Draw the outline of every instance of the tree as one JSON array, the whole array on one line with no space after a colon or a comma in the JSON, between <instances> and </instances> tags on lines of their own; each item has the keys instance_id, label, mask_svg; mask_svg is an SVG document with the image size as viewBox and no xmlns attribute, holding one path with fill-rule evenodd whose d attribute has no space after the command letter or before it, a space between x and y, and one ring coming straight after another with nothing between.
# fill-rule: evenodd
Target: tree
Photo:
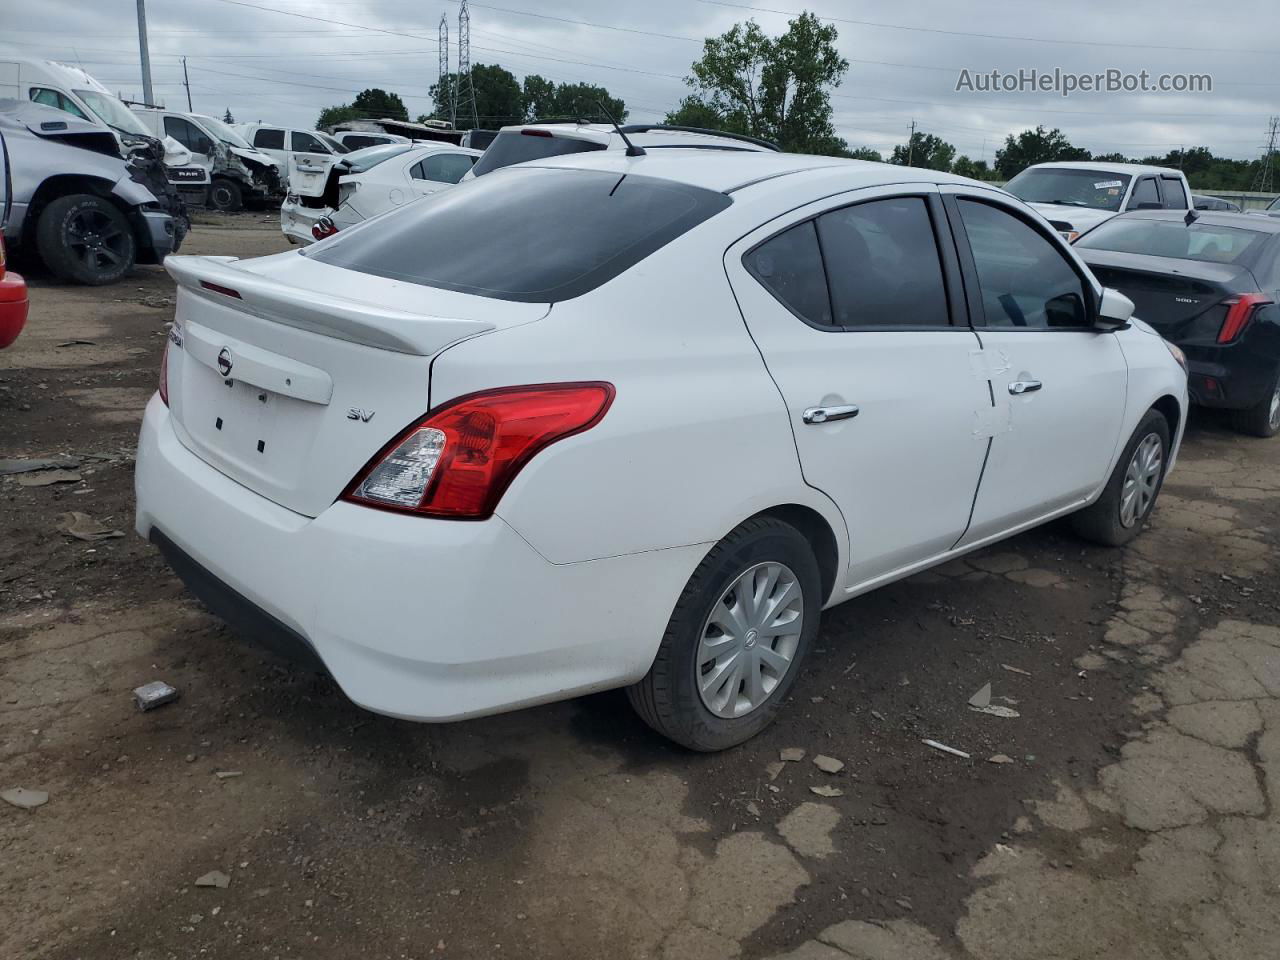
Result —
<instances>
[{"instance_id":1,"label":"tree","mask_svg":"<svg viewBox=\"0 0 1280 960\"><path fill-rule=\"evenodd\" d=\"M527 74L524 79L522 87L524 116L526 122L553 117L553 104L556 86L553 82L537 74Z\"/></svg>"},{"instance_id":2,"label":"tree","mask_svg":"<svg viewBox=\"0 0 1280 960\"><path fill-rule=\"evenodd\" d=\"M688 95L680 103L676 109L667 113L663 122L671 125L696 127L740 133L746 133L746 129L735 129L728 118L723 115L711 104L694 95Z\"/></svg>"},{"instance_id":3,"label":"tree","mask_svg":"<svg viewBox=\"0 0 1280 960\"><path fill-rule=\"evenodd\" d=\"M674 113L684 116L697 112L709 118L713 114L721 118L721 127L772 140L788 151L841 155L848 146L835 134L828 90L838 84L848 69L848 62L836 51L837 30L808 12L790 21L786 33L776 39L767 36L753 20L737 24L721 36L705 39L702 58L691 65L692 75L686 79L697 95L693 104L687 98Z\"/></svg>"},{"instance_id":4,"label":"tree","mask_svg":"<svg viewBox=\"0 0 1280 960\"><path fill-rule=\"evenodd\" d=\"M961 176L968 177L972 179L983 180L990 178L991 172L985 160L974 161L963 154L952 163L951 172Z\"/></svg>"},{"instance_id":5,"label":"tree","mask_svg":"<svg viewBox=\"0 0 1280 960\"><path fill-rule=\"evenodd\" d=\"M1098 162L1121 163L1130 162L1124 154L1119 152L1112 152L1095 156L1090 158Z\"/></svg>"},{"instance_id":6,"label":"tree","mask_svg":"<svg viewBox=\"0 0 1280 960\"><path fill-rule=\"evenodd\" d=\"M1057 161L1089 160L1092 154L1086 149L1073 146L1058 128L1048 131L1041 125L1021 132L1016 138L1012 135L1006 136L1004 147L995 153L995 168L1003 179L1010 179L1027 167L1039 163Z\"/></svg>"},{"instance_id":7,"label":"tree","mask_svg":"<svg viewBox=\"0 0 1280 960\"><path fill-rule=\"evenodd\" d=\"M231 124L235 123L234 118L229 108L226 108L224 113L223 122L227 124Z\"/></svg>"},{"instance_id":8,"label":"tree","mask_svg":"<svg viewBox=\"0 0 1280 960\"><path fill-rule=\"evenodd\" d=\"M477 123L481 129L496 129L502 126L522 122L525 117L524 97L520 84L512 73L499 65L476 64L471 67L471 83L475 93ZM430 87L430 94L434 101L436 118L448 120L451 116L451 94L457 82L457 73L451 73ZM464 113L460 104L457 124L462 128L470 127L472 118Z\"/></svg>"},{"instance_id":9,"label":"tree","mask_svg":"<svg viewBox=\"0 0 1280 960\"><path fill-rule=\"evenodd\" d=\"M324 108L321 112L316 123L316 128L320 129L350 120L361 119L390 119L408 121L408 112L401 98L396 94L387 92L379 88L369 88L360 92L350 104L342 104Z\"/></svg>"},{"instance_id":10,"label":"tree","mask_svg":"<svg viewBox=\"0 0 1280 960\"><path fill-rule=\"evenodd\" d=\"M889 162L895 164L945 171L950 170L952 161L955 155L955 147L934 135L916 131L910 135L908 144L895 146Z\"/></svg>"},{"instance_id":11,"label":"tree","mask_svg":"<svg viewBox=\"0 0 1280 960\"><path fill-rule=\"evenodd\" d=\"M869 147L864 146L858 148L846 151L845 156L854 159L875 162L883 162L883 158L880 152Z\"/></svg>"}]
</instances>

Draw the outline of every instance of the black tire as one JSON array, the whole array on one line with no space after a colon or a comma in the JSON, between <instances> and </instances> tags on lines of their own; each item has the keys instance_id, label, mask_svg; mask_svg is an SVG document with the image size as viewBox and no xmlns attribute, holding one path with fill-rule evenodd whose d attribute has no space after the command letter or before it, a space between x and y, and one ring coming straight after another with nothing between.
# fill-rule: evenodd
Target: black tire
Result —
<instances>
[{"instance_id":1,"label":"black tire","mask_svg":"<svg viewBox=\"0 0 1280 960\"><path fill-rule=\"evenodd\" d=\"M242 209L244 205L242 192L240 186L234 181L224 178L217 178L211 184L209 190L208 204L211 208L224 212L236 212Z\"/></svg>"},{"instance_id":2,"label":"black tire","mask_svg":"<svg viewBox=\"0 0 1280 960\"><path fill-rule=\"evenodd\" d=\"M1265 397L1252 407L1240 410L1232 411L1232 422L1237 431L1247 435L1263 438L1274 437L1280 430L1280 369L1273 377Z\"/></svg>"},{"instance_id":3,"label":"black tire","mask_svg":"<svg viewBox=\"0 0 1280 960\"><path fill-rule=\"evenodd\" d=\"M1126 445L1102 493L1094 503L1072 516L1073 526L1077 534L1086 539L1108 546L1120 546L1130 541L1140 532L1155 506L1167 468L1170 448L1170 430L1168 422L1159 411L1152 409L1146 413ZM1160 447L1160 465L1154 491L1145 507L1137 511L1132 523L1126 526L1122 519L1122 502L1127 473L1139 446L1152 435L1158 436Z\"/></svg>"},{"instance_id":4,"label":"black tire","mask_svg":"<svg viewBox=\"0 0 1280 960\"><path fill-rule=\"evenodd\" d=\"M749 740L772 721L799 674L805 654L817 633L822 602L820 570L808 540L792 526L772 517L758 517L741 524L712 549L694 571L675 607L654 662L644 678L626 689L629 701L643 720L657 732L690 749L707 752L722 750ZM742 716L720 717L709 709L698 690L698 654L702 634L715 608L744 573L766 562L785 565L793 575L802 598L801 625L789 665L760 702ZM778 636L769 641L770 649L783 649L774 645L791 642ZM734 680L734 700L742 690Z\"/></svg>"},{"instance_id":5,"label":"black tire","mask_svg":"<svg viewBox=\"0 0 1280 960\"><path fill-rule=\"evenodd\" d=\"M88 285L102 285L118 281L134 266L136 258L136 242L131 224L125 214L109 200L90 194L72 194L52 200L42 211L36 224L36 245L41 258L49 270L61 280Z\"/></svg>"}]
</instances>

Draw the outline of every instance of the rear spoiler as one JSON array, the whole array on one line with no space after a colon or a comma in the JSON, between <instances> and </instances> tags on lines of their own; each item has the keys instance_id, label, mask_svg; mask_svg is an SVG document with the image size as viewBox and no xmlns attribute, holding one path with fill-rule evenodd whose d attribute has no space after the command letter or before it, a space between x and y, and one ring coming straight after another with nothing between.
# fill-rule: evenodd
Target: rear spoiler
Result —
<instances>
[{"instance_id":1,"label":"rear spoiler","mask_svg":"<svg viewBox=\"0 0 1280 960\"><path fill-rule=\"evenodd\" d=\"M315 292L252 273L234 266L235 258L192 256L167 256L163 265L179 285L200 298L234 308L279 323L348 342L411 355L430 356L453 343L495 329L494 323L468 319L446 318L397 310Z\"/></svg>"}]
</instances>

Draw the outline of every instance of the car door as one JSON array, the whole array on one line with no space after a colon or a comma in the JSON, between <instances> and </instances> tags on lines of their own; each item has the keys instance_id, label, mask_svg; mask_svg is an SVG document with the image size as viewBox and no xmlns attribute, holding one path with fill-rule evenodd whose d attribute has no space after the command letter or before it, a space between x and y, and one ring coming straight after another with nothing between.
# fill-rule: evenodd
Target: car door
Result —
<instances>
[{"instance_id":1,"label":"car door","mask_svg":"<svg viewBox=\"0 0 1280 960\"><path fill-rule=\"evenodd\" d=\"M194 163L211 170L213 166L214 143L202 130L185 118L166 114L163 119L164 135L176 140L192 153Z\"/></svg>"},{"instance_id":2,"label":"car door","mask_svg":"<svg viewBox=\"0 0 1280 960\"><path fill-rule=\"evenodd\" d=\"M974 372L979 341L969 326L954 249L935 187L915 184L857 191L799 209L760 228L730 248L724 260L741 312L790 413L796 447L806 482L832 497L849 526L851 555L844 586L851 590L947 551L964 532L988 444L974 426L990 407L987 383ZM761 456L786 456L790 451L761 451Z\"/></svg>"},{"instance_id":3,"label":"car door","mask_svg":"<svg viewBox=\"0 0 1280 960\"><path fill-rule=\"evenodd\" d=\"M1159 209L1161 205L1161 199L1159 194L1155 176L1147 175L1138 178L1134 185L1133 189L1125 208L1127 210L1150 209Z\"/></svg>"},{"instance_id":4,"label":"car door","mask_svg":"<svg viewBox=\"0 0 1280 960\"><path fill-rule=\"evenodd\" d=\"M250 141L251 145L260 152L265 154L274 160L288 165L288 152L286 148L288 132L282 128L263 127L256 128Z\"/></svg>"},{"instance_id":5,"label":"car door","mask_svg":"<svg viewBox=\"0 0 1280 960\"><path fill-rule=\"evenodd\" d=\"M477 158L469 154L449 152L437 152L429 155L410 168L410 173L417 195L427 195L456 184L473 166Z\"/></svg>"},{"instance_id":6,"label":"car door","mask_svg":"<svg viewBox=\"0 0 1280 960\"><path fill-rule=\"evenodd\" d=\"M1092 326L1101 289L1059 237L1027 210L991 191L949 186L943 188L946 208L951 219L992 396L991 447L962 546L1037 521L1075 504L1082 504L1104 481L1120 435L1126 400L1127 365L1116 335Z\"/></svg>"},{"instance_id":7,"label":"car door","mask_svg":"<svg viewBox=\"0 0 1280 960\"><path fill-rule=\"evenodd\" d=\"M1181 178L1175 175L1162 175L1160 179L1160 190L1162 197L1162 201L1164 209L1171 209L1184 210L1188 209L1187 195Z\"/></svg>"},{"instance_id":8,"label":"car door","mask_svg":"<svg viewBox=\"0 0 1280 960\"><path fill-rule=\"evenodd\" d=\"M321 166L327 161L332 159L332 152L319 139L309 132L297 130L292 130L289 134L290 153L305 165Z\"/></svg>"}]
</instances>

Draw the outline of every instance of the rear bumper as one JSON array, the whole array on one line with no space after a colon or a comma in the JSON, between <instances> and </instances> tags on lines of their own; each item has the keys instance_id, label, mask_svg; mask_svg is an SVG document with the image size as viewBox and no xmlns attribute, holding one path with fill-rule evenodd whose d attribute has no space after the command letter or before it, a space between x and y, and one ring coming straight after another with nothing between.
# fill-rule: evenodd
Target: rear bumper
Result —
<instances>
[{"instance_id":1,"label":"rear bumper","mask_svg":"<svg viewBox=\"0 0 1280 960\"><path fill-rule=\"evenodd\" d=\"M281 206L280 221L283 234L290 242L302 245L308 245L315 242L311 231L314 224L322 217L331 213L328 207L316 208L305 207L298 203L287 201Z\"/></svg>"},{"instance_id":2,"label":"rear bumper","mask_svg":"<svg viewBox=\"0 0 1280 960\"><path fill-rule=\"evenodd\" d=\"M22 276L9 270L0 280L0 349L7 347L15 341L25 325L28 316L29 302L26 285Z\"/></svg>"},{"instance_id":3,"label":"rear bumper","mask_svg":"<svg viewBox=\"0 0 1280 960\"><path fill-rule=\"evenodd\" d=\"M1188 357L1188 388L1193 402L1200 406L1237 409L1248 408L1269 397L1273 389L1280 358L1269 349L1270 343L1251 342L1254 338L1247 337L1238 343L1224 346L1182 345Z\"/></svg>"},{"instance_id":4,"label":"rear bumper","mask_svg":"<svg viewBox=\"0 0 1280 960\"><path fill-rule=\"evenodd\" d=\"M437 721L463 719L632 683L648 670L676 600L706 548L694 546L570 564L550 564L497 516L481 522L455 522L403 516L338 502L313 519L288 511L219 473L182 446L170 424L168 408L156 396L149 402L141 431L136 468L137 532L159 544L175 569L212 610L250 635L320 661L351 700L367 709L408 719Z\"/></svg>"}]
</instances>

